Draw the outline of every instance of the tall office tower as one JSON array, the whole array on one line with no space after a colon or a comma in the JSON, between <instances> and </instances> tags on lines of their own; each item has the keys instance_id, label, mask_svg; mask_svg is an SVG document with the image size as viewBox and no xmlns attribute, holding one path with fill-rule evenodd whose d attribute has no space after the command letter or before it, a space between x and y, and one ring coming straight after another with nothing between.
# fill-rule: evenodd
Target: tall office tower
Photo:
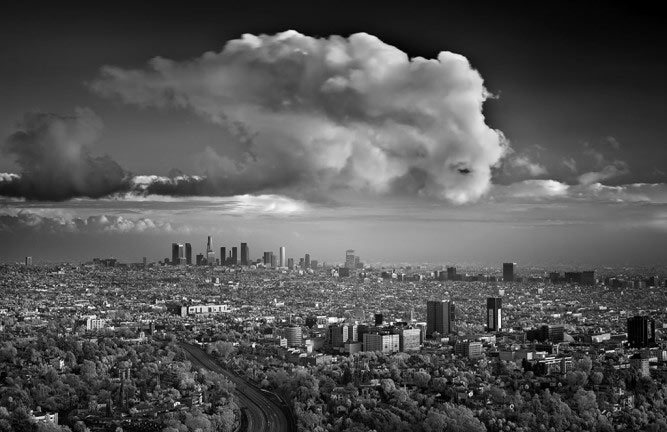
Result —
<instances>
[{"instance_id":1,"label":"tall office tower","mask_svg":"<svg viewBox=\"0 0 667 432\"><path fill-rule=\"evenodd\" d=\"M447 279L450 280L455 280L456 278L456 267L452 266L446 268L447 274Z\"/></svg>"},{"instance_id":2,"label":"tall office tower","mask_svg":"<svg viewBox=\"0 0 667 432\"><path fill-rule=\"evenodd\" d=\"M304 268L305 263L304 258L300 258L299 265L300 268Z\"/></svg>"},{"instance_id":3,"label":"tall office tower","mask_svg":"<svg viewBox=\"0 0 667 432\"><path fill-rule=\"evenodd\" d=\"M214 251L208 251L206 255L206 260L208 265L214 265L216 260Z\"/></svg>"},{"instance_id":4,"label":"tall office tower","mask_svg":"<svg viewBox=\"0 0 667 432\"><path fill-rule=\"evenodd\" d=\"M208 236L207 238L206 253L205 255L207 264L210 265L214 265L215 263L215 253L213 250L212 236Z\"/></svg>"},{"instance_id":5,"label":"tall office tower","mask_svg":"<svg viewBox=\"0 0 667 432\"><path fill-rule=\"evenodd\" d=\"M627 319L628 337L628 341L631 348L643 348L650 347L655 345L655 321L647 316L635 316Z\"/></svg>"},{"instance_id":6,"label":"tall office tower","mask_svg":"<svg viewBox=\"0 0 667 432\"><path fill-rule=\"evenodd\" d=\"M147 265L147 257L143 257L142 259L142 263L145 268Z\"/></svg>"},{"instance_id":7,"label":"tall office tower","mask_svg":"<svg viewBox=\"0 0 667 432\"><path fill-rule=\"evenodd\" d=\"M319 262L318 264L318 260L311 260L311 268L313 269L317 269Z\"/></svg>"},{"instance_id":8,"label":"tall office tower","mask_svg":"<svg viewBox=\"0 0 667 432\"><path fill-rule=\"evenodd\" d=\"M271 262L271 252L267 252L269 251L263 253L263 263L265 266L269 266Z\"/></svg>"},{"instance_id":9,"label":"tall office tower","mask_svg":"<svg viewBox=\"0 0 667 432\"><path fill-rule=\"evenodd\" d=\"M503 263L503 281L506 282L513 282L514 280L514 268L516 264L517 263Z\"/></svg>"},{"instance_id":10,"label":"tall office tower","mask_svg":"<svg viewBox=\"0 0 667 432\"><path fill-rule=\"evenodd\" d=\"M183 265L184 264L186 263L185 258L185 245L183 244L179 244L179 250L178 254L179 260L179 264Z\"/></svg>"},{"instance_id":11,"label":"tall office tower","mask_svg":"<svg viewBox=\"0 0 667 432\"><path fill-rule=\"evenodd\" d=\"M177 243L172 243L171 256L171 264L174 265L178 265L179 261L179 255L178 257L179 249L179 244Z\"/></svg>"},{"instance_id":12,"label":"tall office tower","mask_svg":"<svg viewBox=\"0 0 667 432\"><path fill-rule=\"evenodd\" d=\"M492 297L487 299L487 331L499 331L502 327L502 298Z\"/></svg>"},{"instance_id":13,"label":"tall office tower","mask_svg":"<svg viewBox=\"0 0 667 432\"><path fill-rule=\"evenodd\" d=\"M422 337L421 336L421 329L417 328L404 328L399 330L399 348L401 352L412 351L417 351L420 349Z\"/></svg>"},{"instance_id":14,"label":"tall office tower","mask_svg":"<svg viewBox=\"0 0 667 432\"><path fill-rule=\"evenodd\" d=\"M185 256L186 264L188 265L192 265L192 247L190 243L185 243Z\"/></svg>"},{"instance_id":15,"label":"tall office tower","mask_svg":"<svg viewBox=\"0 0 667 432\"><path fill-rule=\"evenodd\" d=\"M432 336L434 332L436 332L443 336L453 332L454 328L453 324L454 320L454 304L451 302L443 300L429 300L427 303L427 336Z\"/></svg>"},{"instance_id":16,"label":"tall office tower","mask_svg":"<svg viewBox=\"0 0 667 432\"><path fill-rule=\"evenodd\" d=\"M353 250L347 250L346 253L345 263L345 267L349 269L354 269L355 267L355 254L354 256L355 251Z\"/></svg>"},{"instance_id":17,"label":"tall office tower","mask_svg":"<svg viewBox=\"0 0 667 432\"><path fill-rule=\"evenodd\" d=\"M287 263L286 262L286 249L283 245L279 250L279 267L286 267Z\"/></svg>"},{"instance_id":18,"label":"tall office tower","mask_svg":"<svg viewBox=\"0 0 667 432\"><path fill-rule=\"evenodd\" d=\"M357 269L359 269L363 268L361 261L360 263L360 258L359 256L355 256L354 268Z\"/></svg>"},{"instance_id":19,"label":"tall office tower","mask_svg":"<svg viewBox=\"0 0 667 432\"><path fill-rule=\"evenodd\" d=\"M287 267L291 269L293 269L294 265L294 258L288 258L287 263Z\"/></svg>"},{"instance_id":20,"label":"tall office tower","mask_svg":"<svg viewBox=\"0 0 667 432\"><path fill-rule=\"evenodd\" d=\"M249 249L247 243L241 243L240 251L241 255L241 265L248 265L249 263Z\"/></svg>"},{"instance_id":21,"label":"tall office tower","mask_svg":"<svg viewBox=\"0 0 667 432\"><path fill-rule=\"evenodd\" d=\"M33 261L31 256L26 256L25 259L25 266L31 266Z\"/></svg>"},{"instance_id":22,"label":"tall office tower","mask_svg":"<svg viewBox=\"0 0 667 432\"><path fill-rule=\"evenodd\" d=\"M183 244L177 243L172 243L172 265L177 265L182 264L185 262L184 257L184 250L185 248Z\"/></svg>"},{"instance_id":23,"label":"tall office tower","mask_svg":"<svg viewBox=\"0 0 667 432\"><path fill-rule=\"evenodd\" d=\"M381 326L383 323L383 314L381 313L375 313L374 316L374 320L375 326Z\"/></svg>"},{"instance_id":24,"label":"tall office tower","mask_svg":"<svg viewBox=\"0 0 667 432\"><path fill-rule=\"evenodd\" d=\"M203 265L204 263L204 255L200 253L196 255L196 265L199 266Z\"/></svg>"},{"instance_id":25,"label":"tall office tower","mask_svg":"<svg viewBox=\"0 0 667 432\"><path fill-rule=\"evenodd\" d=\"M283 329L283 333L287 341L287 345L290 347L300 347L303 343L302 333L302 329L300 326L292 325Z\"/></svg>"},{"instance_id":26,"label":"tall office tower","mask_svg":"<svg viewBox=\"0 0 667 432\"><path fill-rule=\"evenodd\" d=\"M231 264L233 265L237 265L238 263L238 249L235 245L233 248L232 246L231 260Z\"/></svg>"},{"instance_id":27,"label":"tall office tower","mask_svg":"<svg viewBox=\"0 0 667 432\"><path fill-rule=\"evenodd\" d=\"M582 274L582 279L581 281L583 285L593 286L596 282L595 274L595 270L591 270L593 271L583 271Z\"/></svg>"},{"instance_id":28,"label":"tall office tower","mask_svg":"<svg viewBox=\"0 0 667 432\"><path fill-rule=\"evenodd\" d=\"M309 254L305 254L304 261L304 267L306 268L310 268L310 256Z\"/></svg>"},{"instance_id":29,"label":"tall office tower","mask_svg":"<svg viewBox=\"0 0 667 432\"><path fill-rule=\"evenodd\" d=\"M227 260L227 254L226 247L221 247L220 250L220 264L224 266L226 264Z\"/></svg>"},{"instance_id":30,"label":"tall office tower","mask_svg":"<svg viewBox=\"0 0 667 432\"><path fill-rule=\"evenodd\" d=\"M277 259L276 255L272 252L270 254L270 261L272 269L277 267Z\"/></svg>"}]
</instances>

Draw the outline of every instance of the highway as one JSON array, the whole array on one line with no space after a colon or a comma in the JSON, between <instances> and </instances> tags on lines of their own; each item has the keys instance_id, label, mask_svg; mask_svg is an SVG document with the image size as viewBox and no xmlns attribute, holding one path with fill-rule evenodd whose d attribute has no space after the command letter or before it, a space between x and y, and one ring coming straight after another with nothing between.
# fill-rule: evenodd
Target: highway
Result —
<instances>
[{"instance_id":1,"label":"highway","mask_svg":"<svg viewBox=\"0 0 667 432\"><path fill-rule=\"evenodd\" d=\"M259 389L249 384L241 377L223 368L207 353L197 346L185 343L180 344L188 354L194 366L207 369L223 375L235 384L236 388L237 403L241 409L245 408L247 416L247 432L287 432L296 431L280 406L269 398Z\"/></svg>"}]
</instances>

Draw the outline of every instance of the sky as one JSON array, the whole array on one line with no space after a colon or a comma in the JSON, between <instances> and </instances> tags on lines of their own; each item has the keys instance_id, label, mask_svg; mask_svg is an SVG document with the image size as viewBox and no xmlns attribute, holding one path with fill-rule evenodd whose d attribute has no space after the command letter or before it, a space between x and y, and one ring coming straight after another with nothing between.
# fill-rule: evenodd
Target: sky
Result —
<instances>
[{"instance_id":1,"label":"sky","mask_svg":"<svg viewBox=\"0 0 667 432\"><path fill-rule=\"evenodd\" d=\"M169 257L171 242L191 242L195 253L203 251L209 234L217 247L249 242L252 259L286 245L288 257L312 256L320 261L343 262L345 249L355 249L363 261L497 265L505 260L527 265L664 265L667 234L667 152L665 31L658 13L649 6L614 6L599 2L546 2L531 6L505 2L446 2L436 5L403 5L301 2L229 6L213 3L153 7L119 3L107 6L76 6L63 2L43 8L30 4L10 8L0 18L0 137L0 231L0 261L17 261L30 254L36 262L115 257L126 262Z\"/></svg>"}]
</instances>

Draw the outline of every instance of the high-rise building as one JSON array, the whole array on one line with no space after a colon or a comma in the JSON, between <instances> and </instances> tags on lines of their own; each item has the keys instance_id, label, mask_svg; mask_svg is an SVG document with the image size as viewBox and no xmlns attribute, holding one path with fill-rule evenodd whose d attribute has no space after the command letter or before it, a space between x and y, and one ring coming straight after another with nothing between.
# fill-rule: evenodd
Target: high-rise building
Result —
<instances>
[{"instance_id":1,"label":"high-rise building","mask_svg":"<svg viewBox=\"0 0 667 432\"><path fill-rule=\"evenodd\" d=\"M582 285L594 286L596 282L595 274L595 270L591 270L593 271L583 271L582 274Z\"/></svg>"},{"instance_id":2,"label":"high-rise building","mask_svg":"<svg viewBox=\"0 0 667 432\"><path fill-rule=\"evenodd\" d=\"M454 331L454 304L451 302L443 300L429 300L427 303L427 336L431 337L436 332L443 336Z\"/></svg>"},{"instance_id":3,"label":"high-rise building","mask_svg":"<svg viewBox=\"0 0 667 432\"><path fill-rule=\"evenodd\" d=\"M271 251L270 262L272 268L276 268L277 266L277 259L276 255L272 252Z\"/></svg>"},{"instance_id":4,"label":"high-rise building","mask_svg":"<svg viewBox=\"0 0 667 432\"><path fill-rule=\"evenodd\" d=\"M335 325L331 325L328 329L328 333L329 343L334 347L342 347L345 342L358 342L358 325L354 324L337 324Z\"/></svg>"},{"instance_id":5,"label":"high-rise building","mask_svg":"<svg viewBox=\"0 0 667 432\"><path fill-rule=\"evenodd\" d=\"M206 255L206 261L208 265L214 265L216 261L215 254L215 252L213 251L209 251Z\"/></svg>"},{"instance_id":6,"label":"high-rise building","mask_svg":"<svg viewBox=\"0 0 667 432\"><path fill-rule=\"evenodd\" d=\"M269 252L267 251L263 253L263 263L265 266L269 266L271 263L271 258L272 252Z\"/></svg>"},{"instance_id":7,"label":"high-rise building","mask_svg":"<svg viewBox=\"0 0 667 432\"><path fill-rule=\"evenodd\" d=\"M204 265L204 255L200 253L196 255L196 265L199 266Z\"/></svg>"},{"instance_id":8,"label":"high-rise building","mask_svg":"<svg viewBox=\"0 0 667 432\"><path fill-rule=\"evenodd\" d=\"M638 353L630 357L629 362L631 367L639 372L641 376L646 377L650 377L650 367L649 358L647 354L643 352L644 353Z\"/></svg>"},{"instance_id":9,"label":"high-rise building","mask_svg":"<svg viewBox=\"0 0 667 432\"><path fill-rule=\"evenodd\" d=\"M514 280L514 271L516 263L503 263L503 281L506 282L513 282Z\"/></svg>"},{"instance_id":10,"label":"high-rise building","mask_svg":"<svg viewBox=\"0 0 667 432\"><path fill-rule=\"evenodd\" d=\"M31 266L33 262L32 257L30 256L26 256L25 259L25 266Z\"/></svg>"},{"instance_id":11,"label":"high-rise building","mask_svg":"<svg viewBox=\"0 0 667 432\"><path fill-rule=\"evenodd\" d=\"M482 354L483 345L482 342L478 342L466 340L457 341L454 347L455 354L465 357L472 358L476 358L481 356Z\"/></svg>"},{"instance_id":12,"label":"high-rise building","mask_svg":"<svg viewBox=\"0 0 667 432\"><path fill-rule=\"evenodd\" d=\"M308 267L309 269L311 265L310 258L310 254L306 253L304 259L304 266L307 270Z\"/></svg>"},{"instance_id":13,"label":"high-rise building","mask_svg":"<svg viewBox=\"0 0 667 432\"><path fill-rule=\"evenodd\" d=\"M227 262L227 254L226 247L221 247L220 250L220 264L224 266Z\"/></svg>"},{"instance_id":14,"label":"high-rise building","mask_svg":"<svg viewBox=\"0 0 667 432\"><path fill-rule=\"evenodd\" d=\"M247 244L248 243L241 243L241 265L245 265L244 266L249 264L249 248Z\"/></svg>"},{"instance_id":15,"label":"high-rise building","mask_svg":"<svg viewBox=\"0 0 667 432\"><path fill-rule=\"evenodd\" d=\"M186 264L188 265L192 265L192 247L190 243L185 243L185 256Z\"/></svg>"},{"instance_id":16,"label":"high-rise building","mask_svg":"<svg viewBox=\"0 0 667 432\"><path fill-rule=\"evenodd\" d=\"M310 265L311 263L311 268L313 269L317 269L319 263L318 260L311 260Z\"/></svg>"},{"instance_id":17,"label":"high-rise building","mask_svg":"<svg viewBox=\"0 0 667 432\"><path fill-rule=\"evenodd\" d=\"M374 320L375 326L381 326L383 323L383 314L381 313L375 313L374 316Z\"/></svg>"},{"instance_id":18,"label":"high-rise building","mask_svg":"<svg viewBox=\"0 0 667 432\"><path fill-rule=\"evenodd\" d=\"M177 265L181 264L185 262L184 259L185 259L184 254L185 247L183 244L177 243L172 243L172 265Z\"/></svg>"},{"instance_id":19,"label":"high-rise building","mask_svg":"<svg viewBox=\"0 0 667 432\"><path fill-rule=\"evenodd\" d=\"M363 336L363 346L364 351L378 351L384 353L398 352L400 348L400 336L397 334L387 334L365 333Z\"/></svg>"},{"instance_id":20,"label":"high-rise building","mask_svg":"<svg viewBox=\"0 0 667 432\"><path fill-rule=\"evenodd\" d=\"M635 348L645 348L655 345L655 321L647 316L635 316L627 319L628 339L630 347Z\"/></svg>"},{"instance_id":21,"label":"high-rise building","mask_svg":"<svg viewBox=\"0 0 667 432\"><path fill-rule=\"evenodd\" d=\"M171 252L171 264L173 265L177 265L178 263L178 255L179 247L178 243L172 243Z\"/></svg>"},{"instance_id":22,"label":"high-rise building","mask_svg":"<svg viewBox=\"0 0 667 432\"><path fill-rule=\"evenodd\" d=\"M401 352L412 351L419 350L421 345L421 329L417 328L404 328L399 331L399 347Z\"/></svg>"},{"instance_id":23,"label":"high-rise building","mask_svg":"<svg viewBox=\"0 0 667 432\"><path fill-rule=\"evenodd\" d=\"M238 249L235 245L232 249L231 264L233 265L237 265L238 263Z\"/></svg>"},{"instance_id":24,"label":"high-rise building","mask_svg":"<svg viewBox=\"0 0 667 432\"><path fill-rule=\"evenodd\" d=\"M302 334L302 330L300 326L289 326L284 329L284 334L287 341L287 345L290 347L298 347L302 345L303 341Z\"/></svg>"},{"instance_id":25,"label":"high-rise building","mask_svg":"<svg viewBox=\"0 0 667 432\"><path fill-rule=\"evenodd\" d=\"M353 250L347 250L346 253L345 263L345 267L349 269L354 269L355 267L355 251Z\"/></svg>"},{"instance_id":26,"label":"high-rise building","mask_svg":"<svg viewBox=\"0 0 667 432\"><path fill-rule=\"evenodd\" d=\"M287 263L287 267L291 269L293 269L294 265L294 258L288 258Z\"/></svg>"},{"instance_id":27,"label":"high-rise building","mask_svg":"<svg viewBox=\"0 0 667 432\"><path fill-rule=\"evenodd\" d=\"M451 267L447 267L447 279L450 280L456 280L456 275L457 275L456 271L456 267L452 266Z\"/></svg>"},{"instance_id":28,"label":"high-rise building","mask_svg":"<svg viewBox=\"0 0 667 432\"><path fill-rule=\"evenodd\" d=\"M497 332L502 328L502 298L492 297L487 299L487 330Z\"/></svg>"},{"instance_id":29,"label":"high-rise building","mask_svg":"<svg viewBox=\"0 0 667 432\"><path fill-rule=\"evenodd\" d=\"M206 251L205 255L206 259L206 264L211 265L215 264L215 253L213 249L213 245L212 236L208 236L207 238Z\"/></svg>"},{"instance_id":30,"label":"high-rise building","mask_svg":"<svg viewBox=\"0 0 667 432\"><path fill-rule=\"evenodd\" d=\"M283 246L281 246L279 250L279 267L282 267L280 268L286 267L287 263L286 262L286 248Z\"/></svg>"}]
</instances>

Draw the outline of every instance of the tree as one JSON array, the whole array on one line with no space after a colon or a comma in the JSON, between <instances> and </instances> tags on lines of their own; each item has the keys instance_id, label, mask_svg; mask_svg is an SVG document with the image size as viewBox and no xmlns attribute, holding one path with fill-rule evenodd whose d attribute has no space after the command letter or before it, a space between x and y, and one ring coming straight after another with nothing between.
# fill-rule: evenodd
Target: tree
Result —
<instances>
[{"instance_id":1,"label":"tree","mask_svg":"<svg viewBox=\"0 0 667 432\"><path fill-rule=\"evenodd\" d=\"M584 357L576 361L575 360L574 369L576 371L580 371L586 373L584 374L589 374L592 368L592 361L590 357L586 356L584 356Z\"/></svg>"},{"instance_id":2,"label":"tree","mask_svg":"<svg viewBox=\"0 0 667 432\"><path fill-rule=\"evenodd\" d=\"M427 388L431 379L431 375L426 372L422 371L420 371L414 374L414 384L421 388Z\"/></svg>"},{"instance_id":3,"label":"tree","mask_svg":"<svg viewBox=\"0 0 667 432\"><path fill-rule=\"evenodd\" d=\"M85 360L81 367L80 376L87 381L91 381L97 378L97 371L96 366L94 362L90 360Z\"/></svg>"},{"instance_id":4,"label":"tree","mask_svg":"<svg viewBox=\"0 0 667 432\"><path fill-rule=\"evenodd\" d=\"M17 357L17 350L11 342L5 342L0 350L0 363L13 363Z\"/></svg>"},{"instance_id":5,"label":"tree","mask_svg":"<svg viewBox=\"0 0 667 432\"><path fill-rule=\"evenodd\" d=\"M473 412L468 408L464 406L445 403L442 411L434 409L430 410L424 422L424 430L427 432L485 432L487 427L474 416Z\"/></svg>"},{"instance_id":6,"label":"tree","mask_svg":"<svg viewBox=\"0 0 667 432\"><path fill-rule=\"evenodd\" d=\"M208 346L207 351L210 353L216 354L220 356L225 359L236 350L232 342L216 341Z\"/></svg>"}]
</instances>

